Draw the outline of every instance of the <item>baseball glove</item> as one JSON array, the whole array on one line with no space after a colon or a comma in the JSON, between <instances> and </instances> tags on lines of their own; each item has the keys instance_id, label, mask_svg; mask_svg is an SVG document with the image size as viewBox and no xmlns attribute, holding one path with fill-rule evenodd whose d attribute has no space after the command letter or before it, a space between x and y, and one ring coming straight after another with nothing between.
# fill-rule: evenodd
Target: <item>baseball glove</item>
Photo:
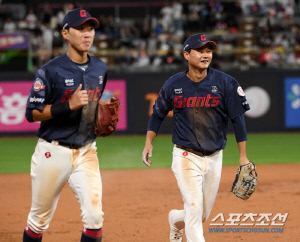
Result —
<instances>
[{"instance_id":1,"label":"baseball glove","mask_svg":"<svg viewBox=\"0 0 300 242\"><path fill-rule=\"evenodd\" d=\"M95 134L99 137L103 137L107 136L111 134L115 131L119 118L119 116L120 102L118 98L114 96L109 100L105 102L99 100L96 112L95 125Z\"/></svg>"},{"instance_id":2,"label":"baseball glove","mask_svg":"<svg viewBox=\"0 0 300 242\"><path fill-rule=\"evenodd\" d=\"M254 163L250 161L248 164L240 166L238 169L231 191L232 192L239 198L244 199L242 200L247 200L252 194L254 192L257 185L257 174L256 172ZM253 174L255 174L255 178L254 176Z\"/></svg>"}]
</instances>

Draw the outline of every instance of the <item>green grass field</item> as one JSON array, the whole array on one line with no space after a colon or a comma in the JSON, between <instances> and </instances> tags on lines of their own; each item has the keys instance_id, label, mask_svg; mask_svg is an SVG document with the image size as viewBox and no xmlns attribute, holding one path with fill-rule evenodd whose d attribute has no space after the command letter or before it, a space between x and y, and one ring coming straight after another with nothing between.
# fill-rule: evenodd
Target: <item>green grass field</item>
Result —
<instances>
[{"instance_id":1,"label":"green grass field","mask_svg":"<svg viewBox=\"0 0 300 242\"><path fill-rule=\"evenodd\" d=\"M248 134L247 151L247 157L256 164L268 164L291 163L300 162L300 133L277 133L275 134ZM146 168L142 161L142 152L145 140L145 136L122 136L112 135L114 136L97 139L98 155L101 169L127 169ZM38 138L0 138L0 173L30 173L30 161ZM171 135L159 135L154 141L153 145L154 147L152 159L150 159L153 163L152 168L167 167L171 167L172 152L173 144L171 140ZM224 151L224 165L238 165L239 154L234 135L228 135L228 140L227 145Z\"/></svg>"}]
</instances>

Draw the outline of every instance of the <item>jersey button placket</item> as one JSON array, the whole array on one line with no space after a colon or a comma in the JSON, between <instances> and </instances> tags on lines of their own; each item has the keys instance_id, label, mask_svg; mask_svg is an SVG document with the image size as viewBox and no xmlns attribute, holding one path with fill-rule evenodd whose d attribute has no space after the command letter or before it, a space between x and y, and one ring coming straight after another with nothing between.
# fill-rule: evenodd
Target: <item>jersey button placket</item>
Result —
<instances>
[{"instance_id":1,"label":"jersey button placket","mask_svg":"<svg viewBox=\"0 0 300 242\"><path fill-rule=\"evenodd\" d=\"M197 107L195 105L195 114L199 114L197 113L199 112ZM196 122L195 125L196 129L199 129L199 123ZM198 96L198 94L196 91L194 95L197 99ZM197 120L197 118L199 117L195 116L195 120Z\"/></svg>"},{"instance_id":2,"label":"jersey button placket","mask_svg":"<svg viewBox=\"0 0 300 242\"><path fill-rule=\"evenodd\" d=\"M198 110L196 106L195 107L195 112L197 115L198 111ZM196 91L195 95L196 99L198 97L198 93Z\"/></svg>"}]
</instances>

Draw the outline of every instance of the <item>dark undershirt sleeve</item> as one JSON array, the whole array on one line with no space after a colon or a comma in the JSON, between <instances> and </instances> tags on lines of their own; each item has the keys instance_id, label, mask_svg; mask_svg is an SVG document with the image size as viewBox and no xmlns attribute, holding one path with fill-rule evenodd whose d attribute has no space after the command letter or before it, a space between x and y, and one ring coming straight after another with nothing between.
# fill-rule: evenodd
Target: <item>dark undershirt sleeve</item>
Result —
<instances>
[{"instance_id":1,"label":"dark undershirt sleeve","mask_svg":"<svg viewBox=\"0 0 300 242\"><path fill-rule=\"evenodd\" d=\"M148 125L147 131L151 130L152 131L156 133L157 134L164 119L165 118L162 118L156 115L152 114L149 120Z\"/></svg>"},{"instance_id":2,"label":"dark undershirt sleeve","mask_svg":"<svg viewBox=\"0 0 300 242\"><path fill-rule=\"evenodd\" d=\"M236 140L238 143L243 141L247 141L247 136L245 122L244 118L244 114L242 114L232 119L231 120L232 124L234 129Z\"/></svg>"},{"instance_id":3,"label":"dark undershirt sleeve","mask_svg":"<svg viewBox=\"0 0 300 242\"><path fill-rule=\"evenodd\" d=\"M33 113L32 115L33 110L32 109L28 109L27 107L26 111L25 116L28 122L34 122L33 117Z\"/></svg>"}]
</instances>

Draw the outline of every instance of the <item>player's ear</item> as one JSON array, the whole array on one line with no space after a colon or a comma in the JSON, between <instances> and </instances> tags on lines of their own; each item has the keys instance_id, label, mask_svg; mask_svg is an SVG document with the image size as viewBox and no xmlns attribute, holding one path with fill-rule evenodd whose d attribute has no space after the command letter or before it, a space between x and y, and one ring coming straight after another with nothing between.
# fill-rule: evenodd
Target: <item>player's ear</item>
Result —
<instances>
[{"instance_id":1,"label":"player's ear","mask_svg":"<svg viewBox=\"0 0 300 242\"><path fill-rule=\"evenodd\" d=\"M69 38L69 30L67 29L63 29L61 32L64 39L68 40Z\"/></svg>"},{"instance_id":2,"label":"player's ear","mask_svg":"<svg viewBox=\"0 0 300 242\"><path fill-rule=\"evenodd\" d=\"M183 54L184 56L184 57L188 62L189 58L190 53L186 51L185 50Z\"/></svg>"}]
</instances>

